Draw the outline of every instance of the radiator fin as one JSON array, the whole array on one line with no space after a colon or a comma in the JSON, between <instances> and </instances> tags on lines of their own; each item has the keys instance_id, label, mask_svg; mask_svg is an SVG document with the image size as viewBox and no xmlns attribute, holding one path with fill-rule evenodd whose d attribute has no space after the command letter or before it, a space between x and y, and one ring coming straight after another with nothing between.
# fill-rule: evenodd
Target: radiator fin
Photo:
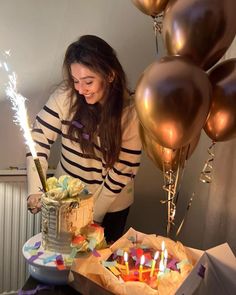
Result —
<instances>
[{"instance_id":1,"label":"radiator fin","mask_svg":"<svg viewBox=\"0 0 236 295\"><path fill-rule=\"evenodd\" d=\"M22 253L22 248L25 242L31 237L39 232L40 232L41 214L33 215L27 211L26 200L26 182L23 176L24 180L15 181L14 175L11 177L13 181L0 181L0 294L19 290L24 284L28 276L27 265Z\"/></svg>"}]
</instances>

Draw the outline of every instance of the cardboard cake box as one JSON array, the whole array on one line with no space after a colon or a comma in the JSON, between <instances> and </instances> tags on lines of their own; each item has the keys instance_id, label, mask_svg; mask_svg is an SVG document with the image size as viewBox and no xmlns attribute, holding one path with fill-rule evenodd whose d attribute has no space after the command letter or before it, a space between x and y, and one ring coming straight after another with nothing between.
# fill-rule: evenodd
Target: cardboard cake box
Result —
<instances>
[{"instance_id":1,"label":"cardboard cake box","mask_svg":"<svg viewBox=\"0 0 236 295\"><path fill-rule=\"evenodd\" d=\"M84 254L75 259L69 275L69 285L81 293L86 295L93 294L105 295L109 294L130 295L157 295L162 294L169 295L173 294L182 295L195 294L193 295L208 294L235 294L236 290L236 259L227 243L217 246L206 251L185 247L193 262L193 267L191 271L178 287L171 286L161 290L153 289L146 284L141 282L122 282L100 263L101 260L105 260L113 253L115 249L122 248L122 244L124 246L128 236L138 236L140 240L147 238L151 241L156 238L156 235L147 235L130 228L127 233L109 248L99 251L100 257L96 257L91 254Z\"/></svg>"}]
</instances>

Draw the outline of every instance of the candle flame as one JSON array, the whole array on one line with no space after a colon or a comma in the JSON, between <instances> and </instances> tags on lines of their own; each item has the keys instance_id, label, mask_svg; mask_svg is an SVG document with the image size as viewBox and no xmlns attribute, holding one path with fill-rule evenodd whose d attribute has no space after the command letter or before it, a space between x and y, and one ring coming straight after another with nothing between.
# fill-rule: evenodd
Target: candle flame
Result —
<instances>
[{"instance_id":1,"label":"candle flame","mask_svg":"<svg viewBox=\"0 0 236 295\"><path fill-rule=\"evenodd\" d=\"M142 255L140 261L140 265L144 265L145 261L145 257L146 256Z\"/></svg>"},{"instance_id":2,"label":"candle flame","mask_svg":"<svg viewBox=\"0 0 236 295\"><path fill-rule=\"evenodd\" d=\"M5 62L1 63L1 68L3 64L3 66L5 70L8 74L8 83L5 91L12 104L12 108L15 112L14 118L13 122L17 125L19 125L23 133L27 146L28 146L33 158L37 158L37 155L34 142L31 135L31 131L29 127L28 120L27 111L25 105L26 98L19 93L17 91L17 78L15 72L10 72L10 70L7 63L4 61ZM10 50L6 51L5 50L5 55L11 56L10 55Z\"/></svg>"},{"instance_id":3,"label":"candle flame","mask_svg":"<svg viewBox=\"0 0 236 295\"><path fill-rule=\"evenodd\" d=\"M154 256L154 260L157 260L159 257L159 251L156 251L155 255Z\"/></svg>"},{"instance_id":4,"label":"candle flame","mask_svg":"<svg viewBox=\"0 0 236 295\"><path fill-rule=\"evenodd\" d=\"M127 262L128 260L128 253L126 252L124 252L124 261Z\"/></svg>"},{"instance_id":5,"label":"candle flame","mask_svg":"<svg viewBox=\"0 0 236 295\"><path fill-rule=\"evenodd\" d=\"M166 242L162 241L162 247L161 245L162 251L164 251L165 247L165 243Z\"/></svg>"}]
</instances>

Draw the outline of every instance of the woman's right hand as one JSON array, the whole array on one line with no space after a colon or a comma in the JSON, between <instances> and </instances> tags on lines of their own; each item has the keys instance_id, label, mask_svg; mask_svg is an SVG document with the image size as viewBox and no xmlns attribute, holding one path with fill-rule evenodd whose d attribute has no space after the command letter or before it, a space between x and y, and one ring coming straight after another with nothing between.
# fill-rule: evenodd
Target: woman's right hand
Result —
<instances>
[{"instance_id":1,"label":"woman's right hand","mask_svg":"<svg viewBox=\"0 0 236 295\"><path fill-rule=\"evenodd\" d=\"M32 194L28 196L27 201L27 209L33 214L35 214L39 212L40 210L41 212L41 206L42 206L41 202L41 198L42 194L41 193L39 194Z\"/></svg>"}]
</instances>

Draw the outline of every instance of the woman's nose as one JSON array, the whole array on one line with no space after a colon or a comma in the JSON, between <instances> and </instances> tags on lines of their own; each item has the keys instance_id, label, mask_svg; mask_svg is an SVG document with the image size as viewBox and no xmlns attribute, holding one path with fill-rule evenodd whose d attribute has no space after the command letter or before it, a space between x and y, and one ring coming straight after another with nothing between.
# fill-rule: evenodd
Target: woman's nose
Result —
<instances>
[{"instance_id":1,"label":"woman's nose","mask_svg":"<svg viewBox=\"0 0 236 295\"><path fill-rule=\"evenodd\" d=\"M88 91L87 90L85 85L79 85L76 90L80 93L79 94L83 95L87 94Z\"/></svg>"}]
</instances>

